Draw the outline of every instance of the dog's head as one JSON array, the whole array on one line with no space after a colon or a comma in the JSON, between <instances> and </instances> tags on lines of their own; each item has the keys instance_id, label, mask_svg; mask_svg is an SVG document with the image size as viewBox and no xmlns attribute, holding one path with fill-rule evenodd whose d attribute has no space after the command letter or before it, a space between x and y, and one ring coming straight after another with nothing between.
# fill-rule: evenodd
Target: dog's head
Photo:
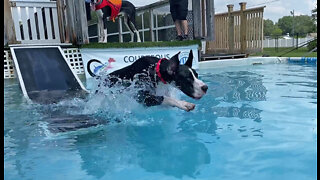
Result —
<instances>
[{"instance_id":1,"label":"dog's head","mask_svg":"<svg viewBox=\"0 0 320 180\"><path fill-rule=\"evenodd\" d=\"M198 75L196 71L192 68L193 54L191 49L188 59L184 65L180 65L178 55L179 57L180 52L175 55L169 60L168 65L166 70L169 76L171 76L172 82L174 82L175 86L181 90L184 93L190 97L194 98L195 99L199 99L207 92L208 86L202 81L198 79Z\"/></svg>"}]
</instances>

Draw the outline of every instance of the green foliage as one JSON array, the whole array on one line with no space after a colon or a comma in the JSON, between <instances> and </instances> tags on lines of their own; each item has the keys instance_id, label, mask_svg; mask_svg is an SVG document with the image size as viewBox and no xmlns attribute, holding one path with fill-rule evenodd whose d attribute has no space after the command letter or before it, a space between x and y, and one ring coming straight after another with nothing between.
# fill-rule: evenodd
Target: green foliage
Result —
<instances>
[{"instance_id":1,"label":"green foliage","mask_svg":"<svg viewBox=\"0 0 320 180\"><path fill-rule=\"evenodd\" d=\"M277 26L276 25L272 31L271 36L275 38L281 36L283 33L283 31Z\"/></svg>"},{"instance_id":2,"label":"green foliage","mask_svg":"<svg viewBox=\"0 0 320 180\"><path fill-rule=\"evenodd\" d=\"M291 16L285 16L279 19L277 24L282 31L283 34L290 33L292 36L293 22L294 24L294 34L298 34L303 37L304 36L308 33L316 32L316 26L314 21L311 16L303 15L299 15L301 16L295 16L294 18Z\"/></svg>"},{"instance_id":3,"label":"green foliage","mask_svg":"<svg viewBox=\"0 0 320 180\"><path fill-rule=\"evenodd\" d=\"M306 35L308 33L316 32L316 24L315 26L314 22L310 16L304 15L299 16L295 17L295 32L299 34L300 35Z\"/></svg>"},{"instance_id":4,"label":"green foliage","mask_svg":"<svg viewBox=\"0 0 320 180\"><path fill-rule=\"evenodd\" d=\"M293 17L291 16L285 16L279 19L277 24L279 28L283 31L284 34L288 33L292 34L293 22Z\"/></svg>"},{"instance_id":5,"label":"green foliage","mask_svg":"<svg viewBox=\"0 0 320 180\"><path fill-rule=\"evenodd\" d=\"M317 5L314 10L313 8L312 12L311 10L312 14L312 19L315 21L317 21Z\"/></svg>"},{"instance_id":6,"label":"green foliage","mask_svg":"<svg viewBox=\"0 0 320 180\"><path fill-rule=\"evenodd\" d=\"M264 30L263 28L264 32L264 36L271 36L272 32L274 29L274 24L272 20L266 19L268 20L264 20Z\"/></svg>"},{"instance_id":7,"label":"green foliage","mask_svg":"<svg viewBox=\"0 0 320 180\"><path fill-rule=\"evenodd\" d=\"M308 51L310 51L317 47L317 39L315 39L315 40L309 43L307 47L308 49Z\"/></svg>"}]
</instances>

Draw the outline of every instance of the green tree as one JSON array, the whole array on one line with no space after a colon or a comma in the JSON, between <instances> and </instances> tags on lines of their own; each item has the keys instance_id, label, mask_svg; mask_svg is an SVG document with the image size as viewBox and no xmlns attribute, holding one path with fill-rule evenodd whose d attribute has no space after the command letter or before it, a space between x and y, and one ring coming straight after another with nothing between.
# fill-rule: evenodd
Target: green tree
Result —
<instances>
[{"instance_id":1,"label":"green tree","mask_svg":"<svg viewBox=\"0 0 320 180\"><path fill-rule=\"evenodd\" d=\"M275 26L271 34L272 37L275 38L280 36L284 33L283 32L278 26Z\"/></svg>"},{"instance_id":2,"label":"green tree","mask_svg":"<svg viewBox=\"0 0 320 180\"><path fill-rule=\"evenodd\" d=\"M289 33L292 35L292 34L293 22L294 24L294 30L295 34L299 34L300 36L304 36L308 33L315 32L316 30L316 26L311 16L303 15L299 15L301 16L296 16L295 15L294 20L292 16L285 16L279 19L277 24L284 34Z\"/></svg>"},{"instance_id":3,"label":"green tree","mask_svg":"<svg viewBox=\"0 0 320 180\"><path fill-rule=\"evenodd\" d=\"M272 32L274 29L274 24L272 20L268 19L266 20L264 20L264 27L263 32L264 30L264 36L271 36Z\"/></svg>"},{"instance_id":4,"label":"green tree","mask_svg":"<svg viewBox=\"0 0 320 180\"><path fill-rule=\"evenodd\" d=\"M295 17L295 32L299 34L300 36L304 36L308 33L316 32L316 27L315 23L312 18L311 16L303 15Z\"/></svg>"},{"instance_id":5,"label":"green tree","mask_svg":"<svg viewBox=\"0 0 320 180\"><path fill-rule=\"evenodd\" d=\"M312 16L313 20L317 21L317 4L315 8L315 9L312 10L311 13L312 11Z\"/></svg>"},{"instance_id":6,"label":"green tree","mask_svg":"<svg viewBox=\"0 0 320 180\"><path fill-rule=\"evenodd\" d=\"M279 19L277 25L278 23L278 26L282 31L284 34L288 33L292 34L293 17L291 16L285 16Z\"/></svg>"}]
</instances>

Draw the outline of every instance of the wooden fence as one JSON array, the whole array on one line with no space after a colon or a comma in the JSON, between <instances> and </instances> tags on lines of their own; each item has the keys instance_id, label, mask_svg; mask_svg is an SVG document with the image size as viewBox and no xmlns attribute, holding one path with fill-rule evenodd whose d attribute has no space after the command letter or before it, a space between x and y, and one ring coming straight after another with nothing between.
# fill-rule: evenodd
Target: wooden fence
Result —
<instances>
[{"instance_id":1,"label":"wooden fence","mask_svg":"<svg viewBox=\"0 0 320 180\"><path fill-rule=\"evenodd\" d=\"M233 5L227 5L229 11L225 13L215 14L215 19L214 23L215 29L215 40L207 42L207 47L206 51L209 53L227 53L231 54L238 53L244 53L246 54L255 52L259 52L263 50L263 13L265 6L250 9L246 9L246 2L240 3L240 10L236 11L233 11Z\"/></svg>"},{"instance_id":2,"label":"wooden fence","mask_svg":"<svg viewBox=\"0 0 320 180\"><path fill-rule=\"evenodd\" d=\"M31 0L4 0L5 4L10 4L9 12L5 12L7 19L12 18L14 26L14 35L9 34L9 30L6 30L5 35L9 42L9 44L15 43L28 44L52 44L69 43L78 44L89 43L87 23L85 8L85 4L83 0L58 0L54 1L46 0L39 0L35 1Z\"/></svg>"},{"instance_id":3,"label":"wooden fence","mask_svg":"<svg viewBox=\"0 0 320 180\"><path fill-rule=\"evenodd\" d=\"M10 2L13 22L15 31L16 40L21 42L23 44L51 43L60 43L59 26L58 27L57 11L56 2L47 1L43 1L39 2L31 1L11 0Z\"/></svg>"}]
</instances>

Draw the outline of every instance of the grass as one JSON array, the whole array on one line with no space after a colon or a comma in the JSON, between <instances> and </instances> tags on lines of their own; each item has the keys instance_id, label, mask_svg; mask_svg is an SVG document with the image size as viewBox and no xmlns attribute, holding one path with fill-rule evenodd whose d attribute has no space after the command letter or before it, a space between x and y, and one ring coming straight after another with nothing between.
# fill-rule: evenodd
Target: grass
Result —
<instances>
[{"instance_id":1,"label":"grass","mask_svg":"<svg viewBox=\"0 0 320 180\"><path fill-rule=\"evenodd\" d=\"M187 41L173 41L155 42L140 42L142 43L134 42L130 42L120 43L116 42L112 43L93 43L81 45L80 48L128 48L147 47L165 47L182 46L186 46L198 44L201 48L201 41L199 40L191 40Z\"/></svg>"},{"instance_id":2,"label":"grass","mask_svg":"<svg viewBox=\"0 0 320 180\"><path fill-rule=\"evenodd\" d=\"M307 55L305 55L309 52L307 48L305 47L300 48L290 52L291 53L284 54L284 53L289 51L293 48L291 47L289 48L278 48L278 51L275 50L275 48L264 48L262 53L257 53L249 55L252 56L260 56L265 55L274 56L278 56L282 55L282 57L317 57L317 52L313 52Z\"/></svg>"}]
</instances>

